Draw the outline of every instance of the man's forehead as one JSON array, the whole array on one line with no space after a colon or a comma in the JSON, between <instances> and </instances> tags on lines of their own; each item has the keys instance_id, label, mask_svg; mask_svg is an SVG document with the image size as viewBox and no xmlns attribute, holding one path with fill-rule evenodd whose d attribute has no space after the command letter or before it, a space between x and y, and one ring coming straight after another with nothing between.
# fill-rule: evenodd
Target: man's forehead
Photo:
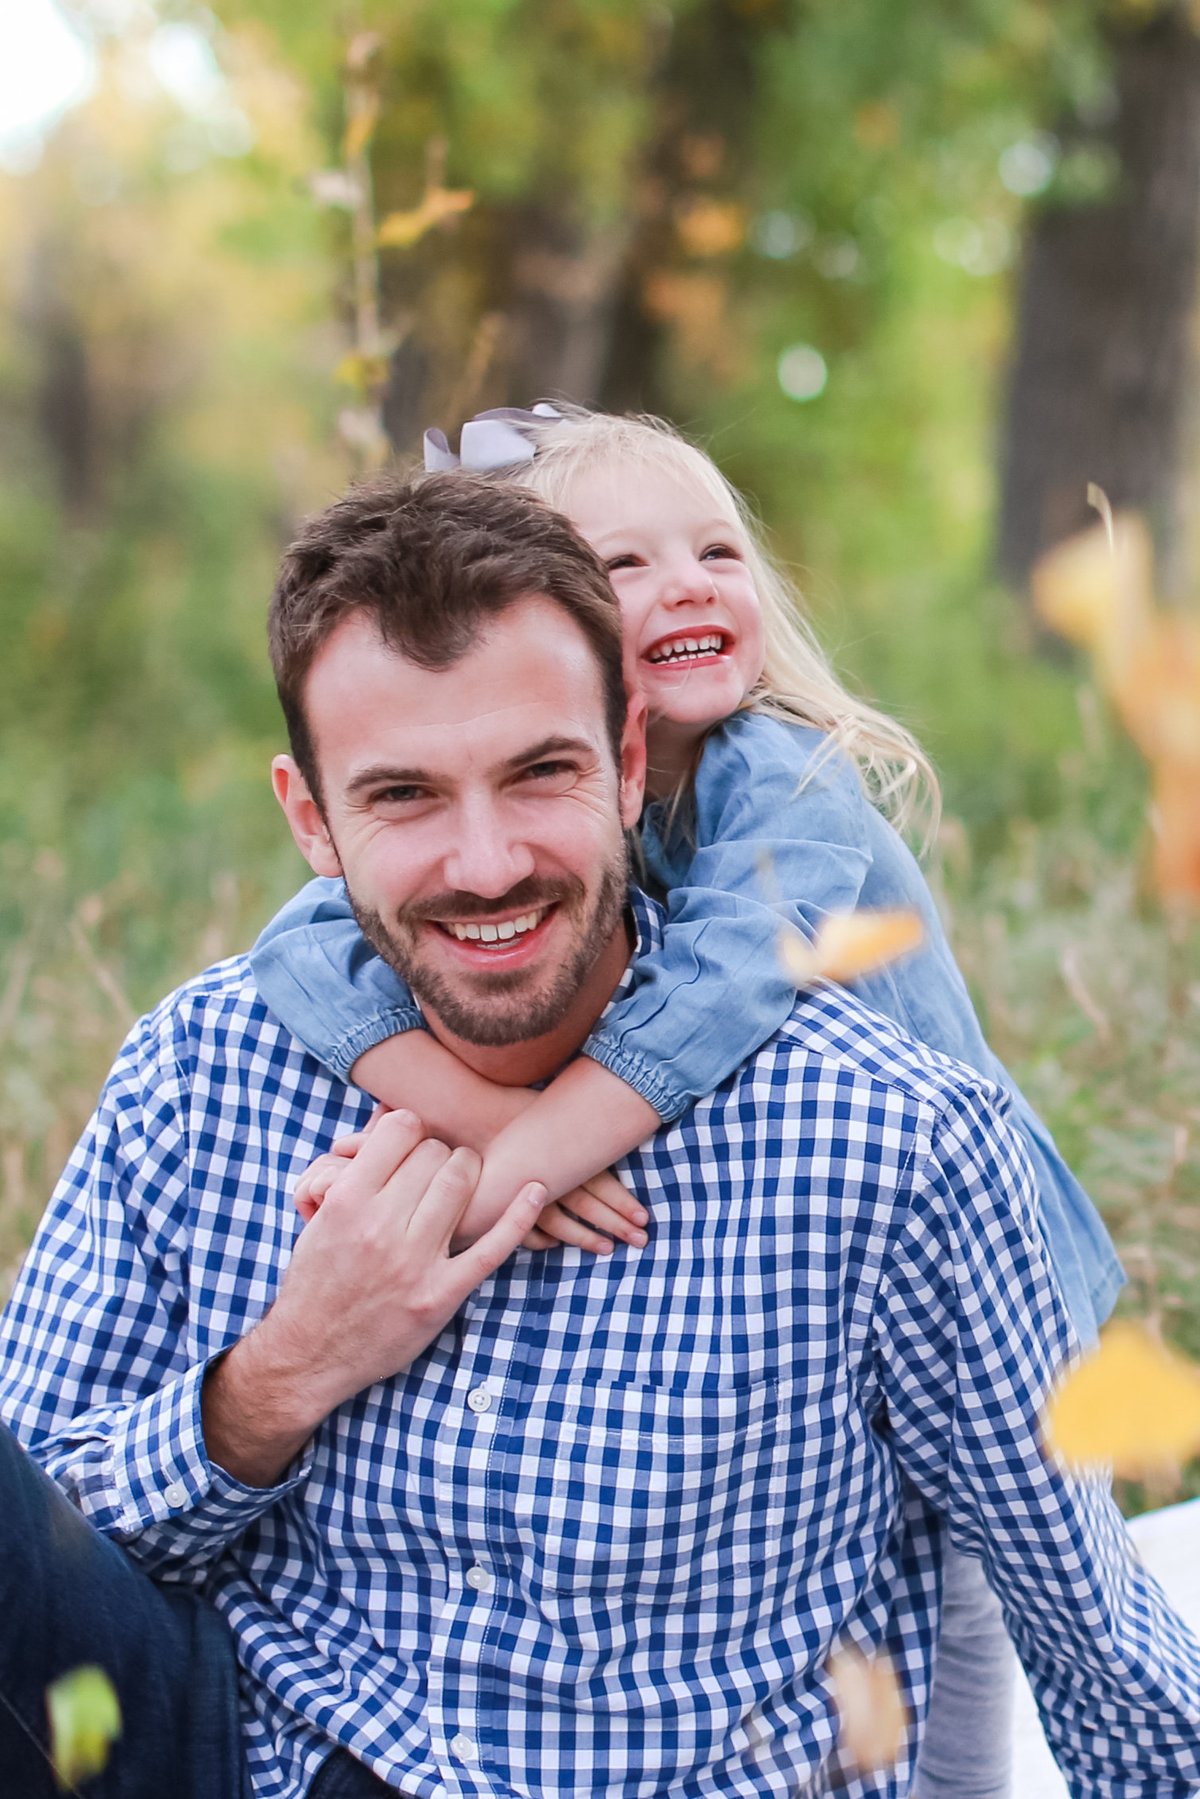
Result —
<instances>
[{"instance_id":1,"label":"man's forehead","mask_svg":"<svg viewBox=\"0 0 1200 1799\"><path fill-rule=\"evenodd\" d=\"M425 669L386 644L370 616L356 613L339 625L313 662L306 688L306 708L319 762L339 781L369 765L415 757L459 760L518 755L523 739L570 737L601 745L605 736L605 704L600 670L592 648L575 622L551 600L535 596L516 602L489 621L464 654L445 669Z\"/></svg>"}]
</instances>

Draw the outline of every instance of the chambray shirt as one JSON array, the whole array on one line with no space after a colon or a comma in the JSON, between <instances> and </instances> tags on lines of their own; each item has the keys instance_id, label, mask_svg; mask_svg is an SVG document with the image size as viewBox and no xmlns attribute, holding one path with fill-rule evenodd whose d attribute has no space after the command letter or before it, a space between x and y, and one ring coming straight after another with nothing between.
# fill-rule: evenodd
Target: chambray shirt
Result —
<instances>
[{"instance_id":1,"label":"chambray shirt","mask_svg":"<svg viewBox=\"0 0 1200 1799\"><path fill-rule=\"evenodd\" d=\"M288 1193L309 1157L365 1118L369 1102L330 1076L271 1015L239 958L186 985L133 1031L54 1197L2 1321L0 1414L88 1517L158 1578L200 1584L231 1623L244 1671L245 1733L256 1799L299 1799L335 1741L411 1795L720 1799L820 1792L836 1731L826 1661L838 1641L891 1653L915 1719L924 1714L937 1620L940 1531L985 1561L1075 1796L1180 1795L1200 1787L1200 1650L1131 1553L1118 1515L1100 1487L1074 1484L1039 1448L1038 1408L1073 1339L1034 1219L1030 1171L998 1090L912 1042L840 989L802 995L777 1034L719 1088L629 1158L622 1172L653 1216L649 1247L597 1258L569 1248L513 1254L410 1368L337 1408L277 1488L249 1490L207 1462L198 1406L203 1368L271 1303L299 1227ZM903 1795L912 1769L907 1749L896 1768L849 1783L865 1799ZM661 945L661 914L634 893L639 957Z\"/></svg>"},{"instance_id":2,"label":"chambray shirt","mask_svg":"<svg viewBox=\"0 0 1200 1799\"><path fill-rule=\"evenodd\" d=\"M783 1024L793 1005L795 991L777 951L781 917L810 934L825 913L855 907L916 909L923 921L926 941L918 952L856 984L858 995L916 1039L966 1063L1006 1089L1035 1172L1047 1244L1077 1333L1087 1344L1110 1312L1124 1275L1096 1207L1064 1161L1047 1129L988 1046L916 858L867 797L855 769L824 734L749 711L736 714L707 738L689 806L671 823L662 803L648 807L642 823L642 848L649 877L668 901L669 926L661 947L641 959L627 997L605 1015L584 1049L644 1096L664 1120L672 1120L722 1082ZM340 880L313 880L268 924L252 954L255 976L269 1003L317 1057L343 1076L362 1052L397 1031L421 1027L421 1016L407 988L361 938Z\"/></svg>"}]
</instances>

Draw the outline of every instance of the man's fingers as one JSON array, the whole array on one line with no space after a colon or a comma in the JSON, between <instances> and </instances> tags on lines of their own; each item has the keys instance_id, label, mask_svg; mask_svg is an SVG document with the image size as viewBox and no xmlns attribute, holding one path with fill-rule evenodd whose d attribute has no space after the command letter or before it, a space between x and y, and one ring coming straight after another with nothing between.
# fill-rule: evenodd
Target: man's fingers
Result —
<instances>
[{"instance_id":1,"label":"man's fingers","mask_svg":"<svg viewBox=\"0 0 1200 1799\"><path fill-rule=\"evenodd\" d=\"M389 1182L424 1138L424 1126L411 1111L398 1110L382 1115L369 1131L362 1134L364 1139L354 1158L337 1174L336 1195L354 1201L375 1196Z\"/></svg>"},{"instance_id":2,"label":"man's fingers","mask_svg":"<svg viewBox=\"0 0 1200 1799\"><path fill-rule=\"evenodd\" d=\"M461 1289L463 1298L492 1273L521 1243L526 1234L535 1227L547 1201L547 1190L541 1183L531 1182L524 1187L497 1221L484 1235L454 1258L449 1265L461 1278Z\"/></svg>"}]
</instances>

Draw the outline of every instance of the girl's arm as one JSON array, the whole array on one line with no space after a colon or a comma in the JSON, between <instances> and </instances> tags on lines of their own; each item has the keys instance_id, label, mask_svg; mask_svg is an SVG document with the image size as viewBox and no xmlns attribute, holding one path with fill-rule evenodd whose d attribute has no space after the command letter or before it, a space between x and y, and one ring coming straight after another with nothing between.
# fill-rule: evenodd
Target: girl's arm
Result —
<instances>
[{"instance_id":1,"label":"girl's arm","mask_svg":"<svg viewBox=\"0 0 1200 1799\"><path fill-rule=\"evenodd\" d=\"M759 714L742 713L715 733L706 744L695 782L694 834L677 830L665 844L649 822L642 834L649 871L669 890L668 921L662 946L638 960L632 991L597 1025L584 1051L634 1087L666 1121L675 1118L699 1097L715 1089L781 1026L795 1004L796 990L779 954L779 935L786 923L811 935L826 912L854 908L872 863L868 831L872 810L853 766L817 731L788 726Z\"/></svg>"},{"instance_id":2,"label":"girl's arm","mask_svg":"<svg viewBox=\"0 0 1200 1799\"><path fill-rule=\"evenodd\" d=\"M655 1111L616 1076L589 1063L551 1098L526 1089L501 1086L475 1074L432 1037L406 984L367 946L354 919L342 881L320 877L309 882L264 929L251 954L251 966L262 995L292 1033L327 1067L389 1106L413 1109L432 1133L455 1146L467 1145L484 1156L484 1175L463 1223L473 1236L485 1230L527 1178L521 1166L544 1167L551 1201L570 1199L570 1212L554 1204L544 1215L545 1229L530 1240L543 1247L557 1239L603 1253L615 1236L634 1244L643 1242L646 1213L618 1181L602 1172L658 1126ZM298 1202L311 1213L333 1174L327 1163L299 1191ZM540 1108L528 1126L517 1123L534 1104Z\"/></svg>"},{"instance_id":3,"label":"girl's arm","mask_svg":"<svg viewBox=\"0 0 1200 1799\"><path fill-rule=\"evenodd\" d=\"M320 877L311 880L287 902L263 930L250 953L250 967L262 996L285 1026L320 1062L346 1082L363 1052L398 1033L419 1031L426 1038L422 1016L407 986L367 944L354 919L342 880Z\"/></svg>"}]
</instances>

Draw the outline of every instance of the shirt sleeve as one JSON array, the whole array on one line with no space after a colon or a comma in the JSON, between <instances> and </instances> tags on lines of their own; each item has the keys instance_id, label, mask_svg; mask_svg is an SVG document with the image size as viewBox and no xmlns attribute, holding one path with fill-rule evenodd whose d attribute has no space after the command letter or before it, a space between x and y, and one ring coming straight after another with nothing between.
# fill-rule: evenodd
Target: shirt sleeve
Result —
<instances>
[{"instance_id":1,"label":"shirt sleeve","mask_svg":"<svg viewBox=\"0 0 1200 1799\"><path fill-rule=\"evenodd\" d=\"M1200 1784L1200 1647L1137 1559L1111 1496L1099 1481L1076 1480L1043 1448L1039 1422L1044 1401L1076 1344L1036 1226L1032 1178L1023 1147L984 1098L969 1093L942 1118L914 1180L912 1201L888 1259L880 1291L876 1352L884 1416L901 1465L947 1523L955 1547L982 1559L1037 1698L1045 1733L1072 1792L1098 1799L1179 1799Z\"/></svg>"},{"instance_id":2,"label":"shirt sleeve","mask_svg":"<svg viewBox=\"0 0 1200 1799\"><path fill-rule=\"evenodd\" d=\"M276 1015L320 1062L345 1081L353 1064L367 1049L400 1032L424 1028L424 1021L408 987L371 948L360 931L341 880L318 877L309 882L267 923L250 954L251 968L260 992Z\"/></svg>"},{"instance_id":3,"label":"shirt sleeve","mask_svg":"<svg viewBox=\"0 0 1200 1799\"><path fill-rule=\"evenodd\" d=\"M779 955L779 934L785 921L810 935L827 911L853 908L871 863L865 820L869 803L853 768L819 732L793 730L765 717L748 715L708 740L695 784L695 846L682 879L671 888L663 947L638 959L631 993L605 1015L584 1045L585 1052L628 1082L669 1122L722 1082L783 1025L797 994Z\"/></svg>"},{"instance_id":4,"label":"shirt sleeve","mask_svg":"<svg viewBox=\"0 0 1200 1799\"><path fill-rule=\"evenodd\" d=\"M208 1562L306 1476L301 1464L271 1489L248 1488L207 1460L199 1406L205 1368L229 1343L203 1343L203 1324L189 1317L189 1154L180 1076L152 1019L136 1029L109 1077L101 1101L52 1198L0 1323L0 1415L27 1451L101 1532L121 1542L141 1565L165 1578L200 1581Z\"/></svg>"}]
</instances>

